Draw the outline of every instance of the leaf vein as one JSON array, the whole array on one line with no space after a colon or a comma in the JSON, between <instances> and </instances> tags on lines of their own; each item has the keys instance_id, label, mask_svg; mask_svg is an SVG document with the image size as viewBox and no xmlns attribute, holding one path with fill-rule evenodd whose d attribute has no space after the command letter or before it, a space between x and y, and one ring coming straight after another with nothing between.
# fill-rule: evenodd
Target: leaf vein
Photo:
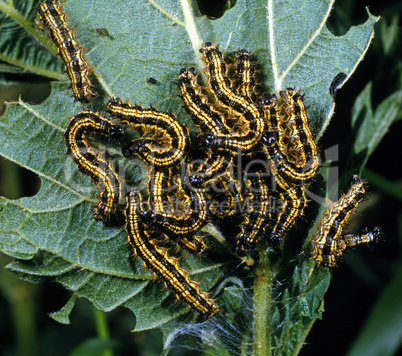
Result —
<instances>
[{"instance_id":1,"label":"leaf vein","mask_svg":"<svg viewBox=\"0 0 402 356\"><path fill-rule=\"evenodd\" d=\"M194 18L195 17L193 9L191 5L191 0L180 0L181 5L183 13L185 20L184 26L187 32L192 45L196 61L199 68L204 68L204 63L202 60L202 56L199 51L202 45L202 41L198 33Z\"/></svg>"},{"instance_id":2,"label":"leaf vein","mask_svg":"<svg viewBox=\"0 0 402 356\"><path fill-rule=\"evenodd\" d=\"M148 0L149 3L156 8L156 9L174 22L181 26L185 27L185 24L180 20L171 14L159 5L153 0Z\"/></svg>"},{"instance_id":3,"label":"leaf vein","mask_svg":"<svg viewBox=\"0 0 402 356\"><path fill-rule=\"evenodd\" d=\"M288 74L290 71L296 64L305 53L322 31L322 30L326 23L332 9L333 4L335 0L330 0L332 1L328 4L328 8L327 11L323 17L322 21L313 35L302 49L297 55L288 67L282 74L278 79L277 85L274 87L278 90L282 89L282 83L284 79Z\"/></svg>"},{"instance_id":4,"label":"leaf vein","mask_svg":"<svg viewBox=\"0 0 402 356\"><path fill-rule=\"evenodd\" d=\"M33 110L32 107L21 100L21 97L19 97L18 103L28 111L50 126L54 128L62 133L64 133L65 129L53 123L39 114L39 113Z\"/></svg>"},{"instance_id":5,"label":"leaf vein","mask_svg":"<svg viewBox=\"0 0 402 356\"><path fill-rule=\"evenodd\" d=\"M41 177L46 179L53 183L58 185L68 191L71 192L84 200L91 201L92 199L81 194L74 190L70 188L66 185L49 176L48 176L41 172L32 168L32 167L26 165L21 162L17 162L16 160L9 156L2 154L3 157L20 166L37 174ZM26 211L30 211L27 207L23 207ZM11 199L10 202L14 202Z\"/></svg>"},{"instance_id":6,"label":"leaf vein","mask_svg":"<svg viewBox=\"0 0 402 356\"><path fill-rule=\"evenodd\" d=\"M279 91L281 89L280 86L279 81L278 66L276 58L275 44L274 29L273 6L273 0L268 0L267 7L266 5L267 13L268 26L269 38L269 44L271 60L271 64L274 78L274 81L275 85L274 86L276 91Z\"/></svg>"}]
</instances>

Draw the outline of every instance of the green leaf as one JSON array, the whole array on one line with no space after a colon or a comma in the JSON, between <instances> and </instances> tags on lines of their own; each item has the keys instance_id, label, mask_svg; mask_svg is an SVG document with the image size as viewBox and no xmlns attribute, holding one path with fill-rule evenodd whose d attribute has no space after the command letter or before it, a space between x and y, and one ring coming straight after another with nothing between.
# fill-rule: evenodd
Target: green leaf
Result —
<instances>
[{"instance_id":1,"label":"green leaf","mask_svg":"<svg viewBox=\"0 0 402 356\"><path fill-rule=\"evenodd\" d=\"M388 131L391 125L402 112L402 88L389 96L380 103L373 112L371 102L372 83L369 82L357 98L352 109L352 126L356 133L356 138L354 142L353 149L354 154L359 160L353 164L358 167L364 167L368 159Z\"/></svg>"},{"instance_id":2,"label":"green leaf","mask_svg":"<svg viewBox=\"0 0 402 356\"><path fill-rule=\"evenodd\" d=\"M240 0L217 21L200 16L194 2L187 0L140 0L123 2L82 0L66 2L65 7L70 25L77 30L77 41L85 47L87 60L94 69L95 89L100 95L85 108L103 112L109 96L127 98L133 103L155 104L163 111L175 111L179 120L191 126L191 120L184 112L175 81L181 68L194 66L201 75L203 64L199 50L203 42L214 41L229 53L242 47L254 52L263 70L265 89L277 93L287 86L294 87L306 95L314 127L319 131L317 139L322 135L332 116L334 105L330 92L336 89L331 83L337 74L344 73L344 80L348 79L364 56L373 35L373 26L377 18L369 14L366 22L349 30L344 36L336 37L325 27L334 1L314 0L304 1ZM194 322L193 314L184 315L188 309L158 283L152 283L152 273L144 270L140 259L129 259L132 250L126 243L127 235L122 227L108 227L91 219L91 208L95 192L88 178L80 176L70 158L65 156L65 144L62 136L69 119L80 111L82 104L74 103L67 83L52 84L51 96L41 105L31 105L21 101L10 103L0 121L0 155L38 174L41 180L41 190L33 197L12 200L0 198L0 250L17 259L8 267L23 278L33 281L52 278L74 292L74 297L86 297L100 310L108 311L122 305L135 313L135 331L170 325L179 321ZM272 278L265 287L278 297L271 299L267 294L269 309L257 311L274 315L273 321L265 315L261 320L270 320L273 339L268 342L285 354L297 352L314 320L321 316L323 295L329 283L329 270L314 271L304 256L288 262L277 256L271 272ZM242 333L236 335L223 345L237 345L238 350L253 348L257 356L259 340L253 339L252 281L244 276L246 290L242 294L237 286L220 289L219 299L222 310L230 311L229 330L231 320ZM222 280L233 256L215 258L208 255L200 257L187 256L181 260L182 267L190 271L203 290L208 290ZM35 62L39 68L30 67L32 72L42 74L44 70L56 71L59 61L49 64L41 58L42 52L25 54L19 51L11 52L11 38L4 40L4 54L14 53L3 59L7 64ZM73 299L64 310L55 315L63 322L67 322ZM24 35L39 41L39 34L25 26ZM127 168L117 147L110 147L110 151ZM100 36L94 28L105 28L111 36ZM284 285L270 285L279 276ZM12 11L2 0L0 10ZM20 26L19 16L8 19ZM247 315L247 319L238 318L236 313ZM153 85L148 78L154 78L157 82ZM17 50L23 45L16 41Z\"/></svg>"},{"instance_id":3,"label":"green leaf","mask_svg":"<svg viewBox=\"0 0 402 356\"><path fill-rule=\"evenodd\" d=\"M0 72L3 73L21 73L22 71L23 70L19 68L11 65L5 64L0 64Z\"/></svg>"},{"instance_id":4,"label":"green leaf","mask_svg":"<svg viewBox=\"0 0 402 356\"><path fill-rule=\"evenodd\" d=\"M381 42L385 56L390 55L391 52L397 38L399 30L399 25L398 27L399 19L399 15L395 14L391 19L389 26L388 25L385 18L380 23L380 27L379 29Z\"/></svg>"},{"instance_id":5,"label":"green leaf","mask_svg":"<svg viewBox=\"0 0 402 356\"><path fill-rule=\"evenodd\" d=\"M395 355L401 344L402 336L402 301L401 297L402 289L402 264L400 263L393 278L385 288L374 306L358 336L347 354L349 356L367 355L368 356L388 356Z\"/></svg>"},{"instance_id":6,"label":"green leaf","mask_svg":"<svg viewBox=\"0 0 402 356\"><path fill-rule=\"evenodd\" d=\"M74 349L69 355L72 356L101 356L105 355L105 351L109 350L113 347L118 347L118 342L111 340L104 340L97 338L92 338L86 340Z\"/></svg>"},{"instance_id":7,"label":"green leaf","mask_svg":"<svg viewBox=\"0 0 402 356\"><path fill-rule=\"evenodd\" d=\"M63 69L63 64L56 60L56 49L51 43L45 34L35 26L34 22L35 8L33 7L34 1L12 1L0 0L0 33L3 33L0 37L0 60L19 68L26 72L30 72L35 73L52 78L61 80L66 79L65 75L61 73Z\"/></svg>"},{"instance_id":8,"label":"green leaf","mask_svg":"<svg viewBox=\"0 0 402 356\"><path fill-rule=\"evenodd\" d=\"M299 261L299 264L295 263L293 269L291 277L287 276L287 280L292 280L292 284L285 286L281 286L274 291L278 296L282 302L276 303L274 313L276 321L271 327L274 331L273 336L274 343L270 346L275 348L274 355L297 355L302 346L303 342L314 322L317 318L321 319L323 311L322 304L323 297L329 286L330 280L330 273L328 269L320 268L313 272L313 268L314 264L310 261Z\"/></svg>"},{"instance_id":9,"label":"green leaf","mask_svg":"<svg viewBox=\"0 0 402 356\"><path fill-rule=\"evenodd\" d=\"M70 299L65 305L65 306L58 311L49 314L54 320L66 325L70 323L70 321L69 317L72 310L75 304L76 298L77 300L77 296L78 295L74 294L73 295Z\"/></svg>"}]
</instances>

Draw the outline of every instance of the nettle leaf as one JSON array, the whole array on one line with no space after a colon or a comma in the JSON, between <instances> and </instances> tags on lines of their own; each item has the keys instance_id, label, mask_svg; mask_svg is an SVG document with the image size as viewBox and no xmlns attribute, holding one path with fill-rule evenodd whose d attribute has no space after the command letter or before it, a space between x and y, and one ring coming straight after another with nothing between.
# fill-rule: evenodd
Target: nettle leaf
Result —
<instances>
[{"instance_id":1,"label":"nettle leaf","mask_svg":"<svg viewBox=\"0 0 402 356\"><path fill-rule=\"evenodd\" d=\"M203 64L199 50L202 43L215 41L227 54L242 47L254 52L262 68L262 81L267 91L278 92L286 87L295 87L306 96L317 137L321 136L333 115L334 105L331 94L349 78L366 51L373 35L373 27L378 18L369 14L366 23L352 28L343 36L334 36L325 26L334 1L309 0L305 1L240 0L218 20L200 16L195 4L189 0L141 0L118 2L111 0L63 1L69 24L77 30L76 39L86 49L86 57L94 69L95 89L100 95L85 108L103 112L109 96L120 97L145 106L155 103L160 110L176 112L177 118L191 126L191 121L184 111L175 82L181 67L195 67L202 77ZM143 330L164 325L165 345L170 342L169 335L175 334L182 325L177 318L188 311L187 306L176 302L172 294L153 281L152 273L143 269L140 259L130 259L131 249L126 243L127 235L122 227L108 227L91 219L91 208L95 192L88 178L80 175L66 152L63 134L69 119L80 111L82 105L74 102L67 82L53 84L49 98L40 105L31 105L21 101L10 103L0 121L0 155L38 174L41 180L41 190L33 197L12 200L0 198L0 249L17 260L7 267L23 278L34 281L50 277L75 292L69 304L53 317L66 323L76 297L86 297L100 310L111 310L120 305L132 310L136 318L135 330ZM297 259L281 260L270 271L272 280L280 278L281 283L272 287L277 299L268 308L272 316L273 345L285 355L299 349L313 321L321 314L321 302L329 282L329 271L324 269L313 272L313 264L302 255ZM253 315L250 301L253 284L249 281L241 288L224 274L234 256L218 259L209 254L200 257L184 256L181 261L182 267L190 271L193 278L201 282L201 289L208 290L218 283L222 310L229 310L234 325L251 337ZM60 63L55 61L51 66L33 53L27 56L55 74ZM250 339L237 336L233 342L241 349L248 349ZM21 54L17 55L25 69L40 73L31 67ZM237 312L249 315L248 323L236 316ZM95 29L105 28L110 36L101 36ZM179 319L193 322L193 314L189 313ZM111 152L120 160L124 160L115 146ZM291 335L292 342L286 347L287 335ZM231 343L223 341L226 349Z\"/></svg>"},{"instance_id":2,"label":"nettle leaf","mask_svg":"<svg viewBox=\"0 0 402 356\"><path fill-rule=\"evenodd\" d=\"M57 60L56 52L56 47L52 45L49 37L36 27L34 22L36 9L32 5L36 2L31 0L29 1L0 1L0 34L0 60L6 62L12 66L14 70L5 67L0 69L0 72L17 72L19 67L26 71L60 80L68 78L63 72L63 64Z\"/></svg>"},{"instance_id":3,"label":"nettle leaf","mask_svg":"<svg viewBox=\"0 0 402 356\"><path fill-rule=\"evenodd\" d=\"M367 161L391 126L401 114L402 110L402 89L395 92L382 101L374 111L371 104L372 84L370 81L356 99L352 111L352 127L356 132L356 138L353 147L353 153L357 162L353 162L356 166L363 168Z\"/></svg>"}]
</instances>

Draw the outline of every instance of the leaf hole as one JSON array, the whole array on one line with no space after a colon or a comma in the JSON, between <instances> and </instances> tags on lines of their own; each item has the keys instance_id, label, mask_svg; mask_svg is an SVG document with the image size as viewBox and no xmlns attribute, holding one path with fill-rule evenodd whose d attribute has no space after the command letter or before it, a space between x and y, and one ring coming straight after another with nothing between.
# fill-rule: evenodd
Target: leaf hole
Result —
<instances>
[{"instance_id":1,"label":"leaf hole","mask_svg":"<svg viewBox=\"0 0 402 356\"><path fill-rule=\"evenodd\" d=\"M236 0L197 0L198 5L201 13L205 15L211 19L217 19L223 16L226 11L234 7L236 3Z\"/></svg>"},{"instance_id":2,"label":"leaf hole","mask_svg":"<svg viewBox=\"0 0 402 356\"><path fill-rule=\"evenodd\" d=\"M17 199L23 197L27 197L35 195L39 191L40 187L40 180L38 175L28 170L23 168L12 162L3 158L0 158L0 195L5 197L9 199Z\"/></svg>"}]
</instances>

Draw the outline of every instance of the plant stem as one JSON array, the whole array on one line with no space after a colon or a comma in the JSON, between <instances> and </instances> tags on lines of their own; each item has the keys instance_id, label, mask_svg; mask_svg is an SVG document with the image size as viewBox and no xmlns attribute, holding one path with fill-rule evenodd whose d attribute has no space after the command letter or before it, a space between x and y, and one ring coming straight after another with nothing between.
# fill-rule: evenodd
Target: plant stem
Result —
<instances>
[{"instance_id":1,"label":"plant stem","mask_svg":"<svg viewBox=\"0 0 402 356\"><path fill-rule=\"evenodd\" d=\"M106 341L110 339L109 328L108 330L107 320L105 312L98 310L95 307L94 309L95 323L97 332L99 339L104 340ZM102 356L113 356L113 352L112 348L109 348L103 352Z\"/></svg>"},{"instance_id":2,"label":"plant stem","mask_svg":"<svg viewBox=\"0 0 402 356\"><path fill-rule=\"evenodd\" d=\"M271 354L271 332L270 328L271 310L271 300L272 284L275 274L268 261L268 256L264 253L260 253L260 260L258 268L257 267L254 288L254 317L253 340L254 356L267 356Z\"/></svg>"},{"instance_id":3,"label":"plant stem","mask_svg":"<svg viewBox=\"0 0 402 356\"><path fill-rule=\"evenodd\" d=\"M17 355L24 356L33 356L37 355L36 329L35 304L32 293L36 289L26 283L18 283L15 287L20 295L11 302L11 307L14 323L14 327L16 338L16 347Z\"/></svg>"},{"instance_id":4,"label":"plant stem","mask_svg":"<svg viewBox=\"0 0 402 356\"><path fill-rule=\"evenodd\" d=\"M27 282L22 281L8 271L3 268L7 263L11 262L11 259L7 256L0 253L0 290L10 305L10 311L12 318L15 343L15 355L20 356L34 356L38 355L37 338L36 332L37 328L35 314L35 304L34 297L37 287Z\"/></svg>"}]
</instances>

